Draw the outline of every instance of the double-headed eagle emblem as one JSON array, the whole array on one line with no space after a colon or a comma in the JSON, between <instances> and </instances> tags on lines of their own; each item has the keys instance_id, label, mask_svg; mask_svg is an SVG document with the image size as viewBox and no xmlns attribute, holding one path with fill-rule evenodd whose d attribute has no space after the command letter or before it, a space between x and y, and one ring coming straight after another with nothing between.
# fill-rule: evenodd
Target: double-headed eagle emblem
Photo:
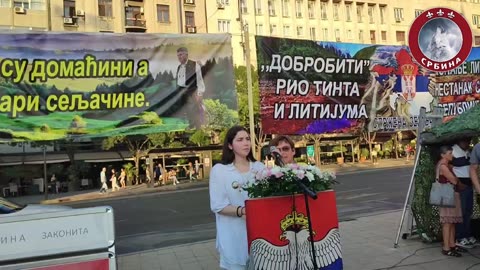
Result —
<instances>
[{"instance_id":1,"label":"double-headed eagle emblem","mask_svg":"<svg viewBox=\"0 0 480 270\"><path fill-rule=\"evenodd\" d=\"M307 217L303 214L292 211L292 213L287 215L280 223L282 234L278 237L286 243L280 246L274 245L264 239L259 238L252 241L250 251L250 257L248 266L248 270L268 270L272 269L279 270L308 270L314 268L311 252L311 246L309 234L308 226L309 222ZM314 242L315 252L315 257L317 264L320 268L328 266L336 262L337 260L342 258L340 238L338 228L332 228L322 240Z\"/></svg>"}]
</instances>

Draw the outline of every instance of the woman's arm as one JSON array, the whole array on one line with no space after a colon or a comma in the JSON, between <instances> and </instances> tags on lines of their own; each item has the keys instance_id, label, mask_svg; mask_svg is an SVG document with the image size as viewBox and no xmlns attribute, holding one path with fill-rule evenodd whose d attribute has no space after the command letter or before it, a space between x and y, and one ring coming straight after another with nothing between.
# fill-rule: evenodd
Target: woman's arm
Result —
<instances>
[{"instance_id":1,"label":"woman's arm","mask_svg":"<svg viewBox=\"0 0 480 270\"><path fill-rule=\"evenodd\" d=\"M446 177L448 181L455 185L458 183L458 179L449 169L446 165L440 165L440 174Z\"/></svg>"},{"instance_id":2,"label":"woman's arm","mask_svg":"<svg viewBox=\"0 0 480 270\"><path fill-rule=\"evenodd\" d=\"M210 176L209 188L211 209L214 213L218 213L224 215L235 217L243 217L246 213L244 207L236 205L231 204L226 191L224 182L226 177L227 177L222 165L216 165L212 170Z\"/></svg>"}]
</instances>

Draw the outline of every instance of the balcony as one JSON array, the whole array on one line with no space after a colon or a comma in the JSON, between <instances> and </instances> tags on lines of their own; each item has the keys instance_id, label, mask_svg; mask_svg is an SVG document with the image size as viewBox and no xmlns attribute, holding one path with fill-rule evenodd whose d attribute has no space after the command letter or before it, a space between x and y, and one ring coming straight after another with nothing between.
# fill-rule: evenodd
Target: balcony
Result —
<instances>
[{"instance_id":1,"label":"balcony","mask_svg":"<svg viewBox=\"0 0 480 270\"><path fill-rule=\"evenodd\" d=\"M146 27L146 21L145 19L135 18L126 18L125 25L126 32L146 32L147 28Z\"/></svg>"},{"instance_id":2,"label":"balcony","mask_svg":"<svg viewBox=\"0 0 480 270\"><path fill-rule=\"evenodd\" d=\"M190 33L192 34L197 33L197 31L196 26L187 25L186 27L185 25L186 31L185 29L186 33Z\"/></svg>"}]
</instances>

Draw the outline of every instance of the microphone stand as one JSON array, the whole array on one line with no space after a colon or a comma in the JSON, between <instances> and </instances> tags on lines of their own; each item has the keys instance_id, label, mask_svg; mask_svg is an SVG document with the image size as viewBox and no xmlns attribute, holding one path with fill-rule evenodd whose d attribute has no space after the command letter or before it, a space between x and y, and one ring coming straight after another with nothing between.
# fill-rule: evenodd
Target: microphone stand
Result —
<instances>
[{"instance_id":1,"label":"microphone stand","mask_svg":"<svg viewBox=\"0 0 480 270\"><path fill-rule=\"evenodd\" d=\"M314 270L318 270L319 268L317 264L316 258L313 229L311 216L309 204L309 197L311 197L314 201L318 198L315 192L314 192L303 183L302 184L302 179L296 179L295 183L302 189L304 195L306 211L307 216L309 223L308 221L308 226L311 248L311 257L313 262ZM278 155L272 154L275 159L275 164L281 167L284 167L285 165L280 155Z\"/></svg>"}]
</instances>

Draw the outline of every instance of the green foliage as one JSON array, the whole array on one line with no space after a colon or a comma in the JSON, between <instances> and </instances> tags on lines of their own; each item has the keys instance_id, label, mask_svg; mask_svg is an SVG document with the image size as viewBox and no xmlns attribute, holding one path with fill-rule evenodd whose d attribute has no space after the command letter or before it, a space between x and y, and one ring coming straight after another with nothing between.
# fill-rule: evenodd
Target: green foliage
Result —
<instances>
[{"instance_id":1,"label":"green foliage","mask_svg":"<svg viewBox=\"0 0 480 270\"><path fill-rule=\"evenodd\" d=\"M235 69L235 82L237 91L238 99L238 112L239 120L241 125L246 126L249 124L248 92L247 75L246 66L236 66ZM253 104L254 118L256 123L259 123L260 115L260 98L259 87L258 74L252 66L252 82Z\"/></svg>"},{"instance_id":2,"label":"green foliage","mask_svg":"<svg viewBox=\"0 0 480 270\"><path fill-rule=\"evenodd\" d=\"M429 131L422 134L422 138L423 142L430 144L450 143L456 140L468 137L477 137L480 132L480 121L476 121L475 119L479 119L480 115L480 106L474 106L474 107L455 117L449 121L440 125L436 126Z\"/></svg>"},{"instance_id":3,"label":"green foliage","mask_svg":"<svg viewBox=\"0 0 480 270\"><path fill-rule=\"evenodd\" d=\"M266 168L262 171L256 173L256 177L244 185L242 188L247 191L250 198L260 198L276 196L289 195L297 193L302 193L303 191L295 181L300 181L314 192L319 192L331 189L336 182L336 178L334 174L327 172L322 172L315 166L291 164L285 167L280 167Z\"/></svg>"},{"instance_id":4,"label":"green foliage","mask_svg":"<svg viewBox=\"0 0 480 270\"><path fill-rule=\"evenodd\" d=\"M429 196L431 187L435 177L435 164L430 152L433 151L433 146L422 146L422 149L420 153L420 159L415 171L415 185L412 204L412 211L415 218L418 234L425 233L430 238L434 240L441 240L441 225L439 222L439 217L438 208L429 204Z\"/></svg>"},{"instance_id":5,"label":"green foliage","mask_svg":"<svg viewBox=\"0 0 480 270\"><path fill-rule=\"evenodd\" d=\"M218 100L207 99L203 101L206 108L207 120L206 128L214 130L219 130L229 128L234 125L238 123L238 114L236 111L229 109L226 105L222 103Z\"/></svg>"},{"instance_id":6,"label":"green foliage","mask_svg":"<svg viewBox=\"0 0 480 270\"><path fill-rule=\"evenodd\" d=\"M342 145L343 146L337 145L335 146L334 146L332 150L334 151L332 152L336 152L338 153L342 152L344 153L348 151L346 147Z\"/></svg>"},{"instance_id":7,"label":"green foliage","mask_svg":"<svg viewBox=\"0 0 480 270\"><path fill-rule=\"evenodd\" d=\"M198 129L191 135L189 139L190 141L198 146L206 146L210 144L210 137L208 133L204 130L202 129Z\"/></svg>"},{"instance_id":8,"label":"green foliage","mask_svg":"<svg viewBox=\"0 0 480 270\"><path fill-rule=\"evenodd\" d=\"M212 160L216 161L220 161L222 158L222 151L213 151L212 154Z\"/></svg>"},{"instance_id":9,"label":"green foliage","mask_svg":"<svg viewBox=\"0 0 480 270\"><path fill-rule=\"evenodd\" d=\"M43 124L40 128L40 132L47 133L49 133L51 129L50 128L47 124Z\"/></svg>"},{"instance_id":10,"label":"green foliage","mask_svg":"<svg viewBox=\"0 0 480 270\"><path fill-rule=\"evenodd\" d=\"M131 163L127 163L123 165L123 167L125 170L128 185L131 185L133 179L134 179L136 172L136 167Z\"/></svg>"},{"instance_id":11,"label":"green foliage","mask_svg":"<svg viewBox=\"0 0 480 270\"><path fill-rule=\"evenodd\" d=\"M169 148L181 148L185 146L182 142L176 140L174 141L173 141L170 143L168 145Z\"/></svg>"},{"instance_id":12,"label":"green foliage","mask_svg":"<svg viewBox=\"0 0 480 270\"><path fill-rule=\"evenodd\" d=\"M369 150L365 148L362 148L361 151L360 156L361 154L361 157L367 158L369 155Z\"/></svg>"},{"instance_id":13,"label":"green foliage","mask_svg":"<svg viewBox=\"0 0 480 270\"><path fill-rule=\"evenodd\" d=\"M159 125L163 124L163 122L162 120L156 112L154 112L146 111L134 116L131 116L131 118L137 118L141 120L143 124L144 124L151 125L149 124L155 125Z\"/></svg>"},{"instance_id":14,"label":"green foliage","mask_svg":"<svg viewBox=\"0 0 480 270\"><path fill-rule=\"evenodd\" d=\"M188 164L188 160L184 158L179 158L181 159L178 159L176 163L177 165L178 166Z\"/></svg>"}]
</instances>

